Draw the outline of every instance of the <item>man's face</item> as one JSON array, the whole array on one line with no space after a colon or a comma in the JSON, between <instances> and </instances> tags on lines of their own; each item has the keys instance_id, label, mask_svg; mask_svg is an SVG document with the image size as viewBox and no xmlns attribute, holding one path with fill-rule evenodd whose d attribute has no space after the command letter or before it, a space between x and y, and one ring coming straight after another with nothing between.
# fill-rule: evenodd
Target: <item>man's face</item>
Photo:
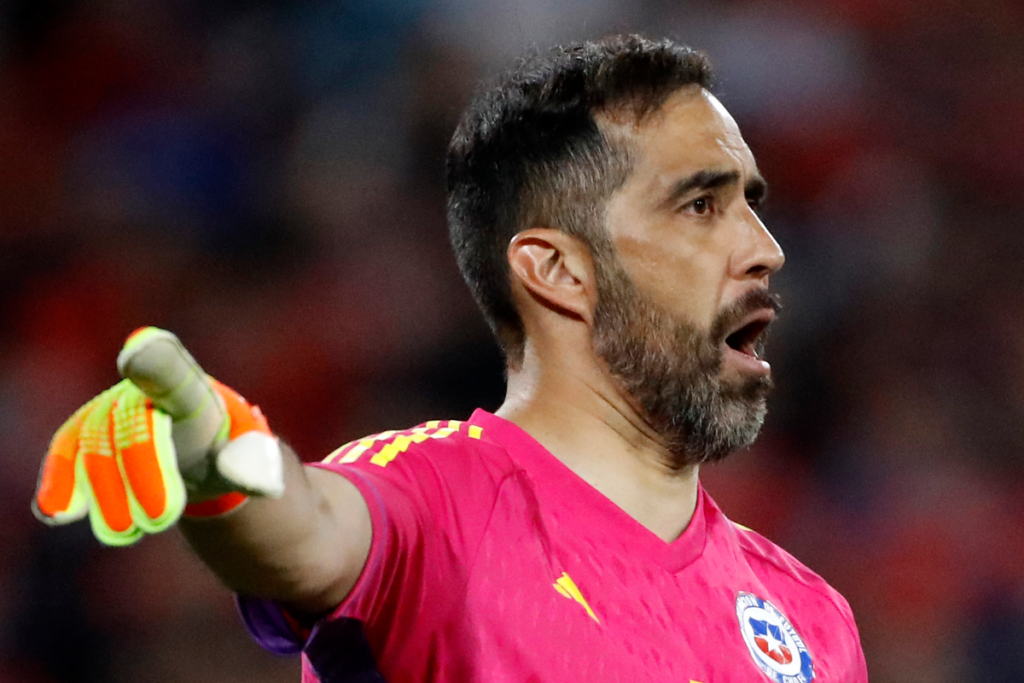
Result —
<instances>
[{"instance_id":1,"label":"man's face","mask_svg":"<svg viewBox=\"0 0 1024 683\"><path fill-rule=\"evenodd\" d=\"M763 331L778 308L777 299L767 291L769 275L783 265L782 251L753 211L765 190L752 156L731 116L712 95L694 86L675 93L659 111L625 132L635 145L636 158L632 174L607 204L606 226L615 256L596 260L599 302L595 314L594 339L596 348L667 445L675 467L716 460L753 442L764 419L766 397L771 385L770 366L760 358ZM606 128L627 124L604 121Z\"/></svg>"}]
</instances>

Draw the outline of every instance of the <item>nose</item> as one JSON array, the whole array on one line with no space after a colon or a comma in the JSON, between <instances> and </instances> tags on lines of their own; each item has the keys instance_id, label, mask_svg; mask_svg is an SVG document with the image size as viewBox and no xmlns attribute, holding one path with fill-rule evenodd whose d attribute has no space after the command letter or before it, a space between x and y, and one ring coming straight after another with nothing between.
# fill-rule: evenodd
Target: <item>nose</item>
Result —
<instances>
[{"instance_id":1,"label":"nose","mask_svg":"<svg viewBox=\"0 0 1024 683\"><path fill-rule=\"evenodd\" d=\"M785 256L779 244L754 211L748 207L742 223L739 246L733 253L732 269L735 276L741 279L764 279L781 269L785 261Z\"/></svg>"}]
</instances>

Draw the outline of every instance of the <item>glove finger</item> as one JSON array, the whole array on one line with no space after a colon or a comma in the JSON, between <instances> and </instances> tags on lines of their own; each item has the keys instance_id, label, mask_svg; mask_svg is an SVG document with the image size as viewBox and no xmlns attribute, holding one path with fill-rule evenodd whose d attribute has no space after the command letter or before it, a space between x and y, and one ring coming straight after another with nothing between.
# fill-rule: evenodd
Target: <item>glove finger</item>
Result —
<instances>
[{"instance_id":1,"label":"glove finger","mask_svg":"<svg viewBox=\"0 0 1024 683\"><path fill-rule=\"evenodd\" d=\"M178 520L184 508L186 495L184 485L177 467L171 431L171 418L163 412L154 408L152 402L136 387L130 384L113 410L115 455L128 489L129 503L135 523L145 532L154 533L164 530Z\"/></svg>"},{"instance_id":2,"label":"glove finger","mask_svg":"<svg viewBox=\"0 0 1024 683\"><path fill-rule=\"evenodd\" d=\"M91 491L92 504L89 511L94 535L103 543L116 546L129 544L141 537L142 532L133 521L126 488L115 457L113 442L113 424L112 411L116 402L124 391L125 381L99 397L96 404L87 414L82 424L79 441L78 460L76 464L78 477L87 483Z\"/></svg>"},{"instance_id":3,"label":"glove finger","mask_svg":"<svg viewBox=\"0 0 1024 683\"><path fill-rule=\"evenodd\" d=\"M124 377L132 380L153 402L156 407L171 416L174 422L174 440L178 464L183 472L204 471L206 455L222 446L227 436L227 419L219 399L212 389L200 367L172 333L152 327L137 330L127 341L118 358L118 367Z\"/></svg>"},{"instance_id":4,"label":"glove finger","mask_svg":"<svg viewBox=\"0 0 1024 683\"><path fill-rule=\"evenodd\" d=\"M33 511L37 518L48 524L63 524L78 520L85 516L88 511L87 500L80 486L76 485L75 466L81 423L90 406L91 402L80 408L55 433L42 466L36 492L33 501Z\"/></svg>"}]
</instances>

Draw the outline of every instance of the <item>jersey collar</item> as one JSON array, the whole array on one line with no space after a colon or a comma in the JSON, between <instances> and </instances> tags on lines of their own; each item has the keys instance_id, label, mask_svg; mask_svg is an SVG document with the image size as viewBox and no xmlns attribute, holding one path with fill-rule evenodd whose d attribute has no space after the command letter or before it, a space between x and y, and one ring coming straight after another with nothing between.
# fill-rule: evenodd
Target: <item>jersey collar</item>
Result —
<instances>
[{"instance_id":1,"label":"jersey collar","mask_svg":"<svg viewBox=\"0 0 1024 683\"><path fill-rule=\"evenodd\" d=\"M702 487L698 490L697 503L691 522L677 539L666 542L641 524L603 494L577 475L518 425L478 408L468 421L483 428L482 438L503 448L512 460L522 467L534 482L546 514L575 534L591 537L600 543L602 549L619 549L628 556L645 558L672 573L679 572L701 556L707 541L707 508L714 508Z\"/></svg>"}]
</instances>

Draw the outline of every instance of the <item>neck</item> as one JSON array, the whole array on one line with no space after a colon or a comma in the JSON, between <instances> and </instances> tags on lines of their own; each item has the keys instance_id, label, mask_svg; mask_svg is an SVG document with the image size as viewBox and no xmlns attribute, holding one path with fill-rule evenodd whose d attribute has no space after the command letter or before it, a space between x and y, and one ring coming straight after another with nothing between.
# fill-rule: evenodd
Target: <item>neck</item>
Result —
<instances>
[{"instance_id":1,"label":"neck","mask_svg":"<svg viewBox=\"0 0 1024 683\"><path fill-rule=\"evenodd\" d=\"M528 347L522 369L509 371L507 398L496 414L521 427L571 470L663 540L670 541L678 537L690 523L696 506L698 487L698 468L694 466L678 469L669 466L671 459L664 446L601 365L596 363L573 364L545 361Z\"/></svg>"}]
</instances>

